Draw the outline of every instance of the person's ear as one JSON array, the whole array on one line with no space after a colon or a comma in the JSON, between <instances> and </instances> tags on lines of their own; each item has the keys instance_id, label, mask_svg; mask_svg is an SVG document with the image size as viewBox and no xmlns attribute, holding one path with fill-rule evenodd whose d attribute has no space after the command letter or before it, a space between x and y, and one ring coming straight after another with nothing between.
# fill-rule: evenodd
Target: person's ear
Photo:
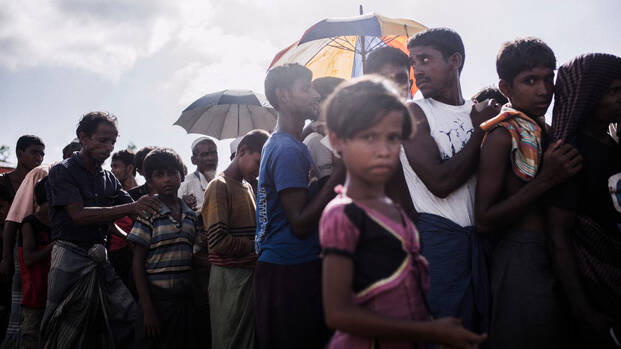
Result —
<instances>
[{"instance_id":1,"label":"person's ear","mask_svg":"<svg viewBox=\"0 0 621 349\"><path fill-rule=\"evenodd\" d=\"M461 66L462 68L463 61L463 57L460 53L454 52L449 58L449 62L456 70L459 73Z\"/></svg>"},{"instance_id":2,"label":"person's ear","mask_svg":"<svg viewBox=\"0 0 621 349\"><path fill-rule=\"evenodd\" d=\"M248 145L244 144L242 144L238 146L238 150L237 151L236 156L242 157L248 154L249 152L249 150Z\"/></svg>"},{"instance_id":3,"label":"person's ear","mask_svg":"<svg viewBox=\"0 0 621 349\"><path fill-rule=\"evenodd\" d=\"M193 154L191 157L191 162L193 165L197 165L198 164L198 160Z\"/></svg>"},{"instance_id":4,"label":"person's ear","mask_svg":"<svg viewBox=\"0 0 621 349\"><path fill-rule=\"evenodd\" d=\"M129 169L128 168L128 173L132 174L133 175L134 175L135 165L131 164L127 165Z\"/></svg>"},{"instance_id":5,"label":"person's ear","mask_svg":"<svg viewBox=\"0 0 621 349\"><path fill-rule=\"evenodd\" d=\"M78 138L80 142L80 143L83 147L84 143L85 145L84 140L88 137L85 132L81 131L78 134Z\"/></svg>"},{"instance_id":6,"label":"person's ear","mask_svg":"<svg viewBox=\"0 0 621 349\"><path fill-rule=\"evenodd\" d=\"M276 88L276 94L278 102L279 108L283 108L281 107L288 102L288 99L289 95L287 90L286 89Z\"/></svg>"},{"instance_id":7,"label":"person's ear","mask_svg":"<svg viewBox=\"0 0 621 349\"><path fill-rule=\"evenodd\" d=\"M506 97L510 100L511 99L512 89L512 84L503 79L500 79L498 85L500 92Z\"/></svg>"}]
</instances>

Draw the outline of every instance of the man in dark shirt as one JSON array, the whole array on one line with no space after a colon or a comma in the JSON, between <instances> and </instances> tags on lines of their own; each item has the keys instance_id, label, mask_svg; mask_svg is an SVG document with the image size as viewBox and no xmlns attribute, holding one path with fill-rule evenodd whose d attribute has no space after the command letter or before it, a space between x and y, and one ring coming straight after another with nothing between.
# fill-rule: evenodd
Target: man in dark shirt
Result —
<instances>
[{"instance_id":1,"label":"man in dark shirt","mask_svg":"<svg viewBox=\"0 0 621 349\"><path fill-rule=\"evenodd\" d=\"M45 347L85 347L124 346L131 343L136 309L132 296L113 270L107 258L104 245L107 237L108 224L118 218L129 215L147 216L160 210L159 203L152 196L145 196L134 202L111 172L102 169L101 164L110 156L117 138L116 118L108 113L92 112L82 116L76 132L82 146L80 151L50 169L48 181L49 206L52 236L55 243L52 253L52 263L48 279L48 298L42 323L41 344Z\"/></svg>"}]
</instances>

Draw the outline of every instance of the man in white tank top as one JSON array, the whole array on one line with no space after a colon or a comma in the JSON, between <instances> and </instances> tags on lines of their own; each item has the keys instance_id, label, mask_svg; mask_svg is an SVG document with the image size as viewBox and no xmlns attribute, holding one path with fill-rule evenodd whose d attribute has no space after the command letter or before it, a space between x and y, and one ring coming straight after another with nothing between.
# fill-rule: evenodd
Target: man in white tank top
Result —
<instances>
[{"instance_id":1,"label":"man in white tank top","mask_svg":"<svg viewBox=\"0 0 621 349\"><path fill-rule=\"evenodd\" d=\"M478 165L479 149L484 134L478 125L499 113L500 107L494 101L486 101L476 106L463 99L460 84L460 74L463 67L465 54L462 40L456 32L445 28L434 28L418 34L409 41L410 60L414 68L416 83L425 99L408 103L416 126L413 137L404 143L400 157L406 182L417 214L416 225L420 232L423 255L429 260L431 283L428 297L431 311L436 317L454 316L462 319L465 328L475 331L484 332L488 330L490 298L486 264L489 251L484 241L478 237L474 230L474 196L476 185L474 174Z\"/></svg>"}]
</instances>

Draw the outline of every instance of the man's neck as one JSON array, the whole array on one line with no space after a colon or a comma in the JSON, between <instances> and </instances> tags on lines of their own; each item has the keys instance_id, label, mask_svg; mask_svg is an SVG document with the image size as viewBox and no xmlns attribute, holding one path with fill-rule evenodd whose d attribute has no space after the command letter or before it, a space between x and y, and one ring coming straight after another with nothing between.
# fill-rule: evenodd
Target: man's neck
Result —
<instances>
[{"instance_id":1,"label":"man's neck","mask_svg":"<svg viewBox=\"0 0 621 349\"><path fill-rule=\"evenodd\" d=\"M124 190L128 190L137 186L137 183L134 176L128 176L125 180L122 185Z\"/></svg>"},{"instance_id":2,"label":"man's neck","mask_svg":"<svg viewBox=\"0 0 621 349\"><path fill-rule=\"evenodd\" d=\"M437 101L448 105L459 106L463 105L465 102L463 97L459 80L456 80L455 83L442 90L441 93L431 98Z\"/></svg>"},{"instance_id":3,"label":"man's neck","mask_svg":"<svg viewBox=\"0 0 621 349\"><path fill-rule=\"evenodd\" d=\"M230 178L239 182L242 182L243 178L242 174L239 168L239 165L237 161L237 156L230 165L224 170L224 174L229 178Z\"/></svg>"},{"instance_id":4,"label":"man's neck","mask_svg":"<svg viewBox=\"0 0 621 349\"><path fill-rule=\"evenodd\" d=\"M179 205L178 199L177 196L173 195L160 195L162 194L158 195L159 199L171 210Z\"/></svg>"},{"instance_id":5,"label":"man's neck","mask_svg":"<svg viewBox=\"0 0 621 349\"><path fill-rule=\"evenodd\" d=\"M296 139L300 140L304 124L304 119L301 117L287 111L280 111L278 115L277 129L278 131L287 133L291 135Z\"/></svg>"},{"instance_id":6,"label":"man's neck","mask_svg":"<svg viewBox=\"0 0 621 349\"><path fill-rule=\"evenodd\" d=\"M101 163L90 157L90 155L82 149L78 154L84 165L89 171L93 172L97 167L101 166Z\"/></svg>"}]
</instances>

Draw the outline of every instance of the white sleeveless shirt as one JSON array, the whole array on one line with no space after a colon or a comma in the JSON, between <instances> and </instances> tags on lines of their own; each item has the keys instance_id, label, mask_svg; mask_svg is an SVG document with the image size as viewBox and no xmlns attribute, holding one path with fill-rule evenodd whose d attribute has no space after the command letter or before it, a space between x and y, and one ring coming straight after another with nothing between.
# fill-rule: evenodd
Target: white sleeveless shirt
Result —
<instances>
[{"instance_id":1,"label":"white sleeveless shirt","mask_svg":"<svg viewBox=\"0 0 621 349\"><path fill-rule=\"evenodd\" d=\"M476 184L475 174L461 186L445 198L440 198L431 193L427 187L410 166L402 145L400 153L400 158L409 192L416 211L420 213L429 213L444 217L463 227L472 226L474 222L474 199ZM448 105L429 98L414 101L424 112L430 128L430 133L438 146L442 159L449 159L461 150L467 142L473 132L473 128L470 115L473 104L471 100L466 100L464 104L460 106Z\"/></svg>"}]
</instances>

